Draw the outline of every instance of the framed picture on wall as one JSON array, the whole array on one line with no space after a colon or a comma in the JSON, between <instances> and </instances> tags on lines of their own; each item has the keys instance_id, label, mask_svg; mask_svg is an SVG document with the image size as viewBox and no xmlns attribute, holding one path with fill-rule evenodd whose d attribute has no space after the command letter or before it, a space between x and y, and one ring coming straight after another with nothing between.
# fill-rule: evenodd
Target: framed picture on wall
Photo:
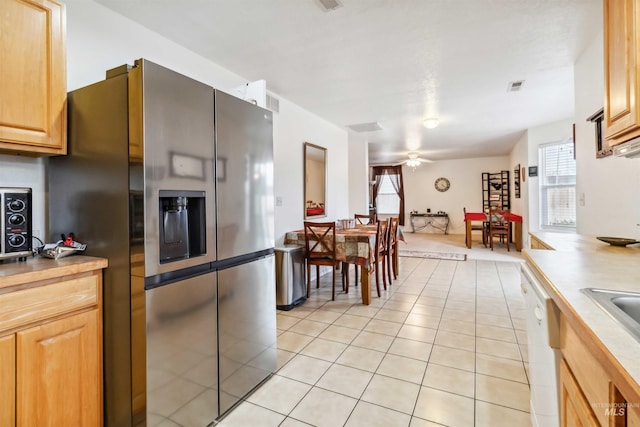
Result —
<instances>
[{"instance_id":1,"label":"framed picture on wall","mask_svg":"<svg viewBox=\"0 0 640 427\"><path fill-rule=\"evenodd\" d=\"M514 197L516 198L520 198L520 164L517 164L514 168Z\"/></svg>"},{"instance_id":2,"label":"framed picture on wall","mask_svg":"<svg viewBox=\"0 0 640 427\"><path fill-rule=\"evenodd\" d=\"M538 167L536 166L529 166L528 169L528 173L529 177L537 177L538 173Z\"/></svg>"}]
</instances>

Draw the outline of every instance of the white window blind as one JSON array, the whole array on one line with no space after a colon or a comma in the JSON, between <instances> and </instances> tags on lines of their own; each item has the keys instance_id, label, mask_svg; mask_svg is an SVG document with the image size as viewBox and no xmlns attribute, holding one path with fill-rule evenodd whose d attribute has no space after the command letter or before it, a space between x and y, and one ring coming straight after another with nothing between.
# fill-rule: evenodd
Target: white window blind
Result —
<instances>
[{"instance_id":1,"label":"white window blind","mask_svg":"<svg viewBox=\"0 0 640 427\"><path fill-rule=\"evenodd\" d=\"M576 225L576 164L573 152L573 141L557 143L541 146L539 152L540 160L539 164L540 210L540 216L541 228L558 228L575 229Z\"/></svg>"},{"instance_id":2,"label":"white window blind","mask_svg":"<svg viewBox=\"0 0 640 427\"><path fill-rule=\"evenodd\" d=\"M384 174L382 178L376 202L376 210L377 214L392 214L397 215L399 212L399 207L400 199L388 175Z\"/></svg>"}]
</instances>

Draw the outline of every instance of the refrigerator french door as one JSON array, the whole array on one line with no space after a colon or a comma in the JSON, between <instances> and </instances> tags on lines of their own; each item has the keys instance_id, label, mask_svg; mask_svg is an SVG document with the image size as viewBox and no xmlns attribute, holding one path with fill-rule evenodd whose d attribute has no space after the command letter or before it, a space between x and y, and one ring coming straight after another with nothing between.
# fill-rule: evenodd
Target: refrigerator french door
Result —
<instances>
[{"instance_id":1,"label":"refrigerator french door","mask_svg":"<svg viewBox=\"0 0 640 427\"><path fill-rule=\"evenodd\" d=\"M225 413L276 370L275 277L274 254L273 145L271 112L219 91L215 91L216 164L217 246L217 259L214 264L218 273L218 291L220 415Z\"/></svg>"},{"instance_id":2,"label":"refrigerator french door","mask_svg":"<svg viewBox=\"0 0 640 427\"><path fill-rule=\"evenodd\" d=\"M207 426L218 416L217 335L217 299L216 272L211 272L158 287L146 291L147 401L147 426L163 425L168 422L172 425L195 426Z\"/></svg>"},{"instance_id":3,"label":"refrigerator french door","mask_svg":"<svg viewBox=\"0 0 640 427\"><path fill-rule=\"evenodd\" d=\"M220 386L220 397L219 406L221 415L238 403L250 392L271 375L276 369L276 328L274 311L275 299L274 254L262 258L218 271L219 378Z\"/></svg>"}]
</instances>

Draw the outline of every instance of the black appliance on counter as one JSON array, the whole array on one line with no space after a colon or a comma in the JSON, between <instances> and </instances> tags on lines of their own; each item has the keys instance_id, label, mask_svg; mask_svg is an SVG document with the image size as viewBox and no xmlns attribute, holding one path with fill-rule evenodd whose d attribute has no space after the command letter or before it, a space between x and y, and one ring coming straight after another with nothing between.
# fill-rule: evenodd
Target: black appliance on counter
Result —
<instances>
[{"instance_id":1,"label":"black appliance on counter","mask_svg":"<svg viewBox=\"0 0 640 427\"><path fill-rule=\"evenodd\" d=\"M32 255L32 188L0 188L0 221L1 225L0 234L0 260L16 258L23 260Z\"/></svg>"}]
</instances>

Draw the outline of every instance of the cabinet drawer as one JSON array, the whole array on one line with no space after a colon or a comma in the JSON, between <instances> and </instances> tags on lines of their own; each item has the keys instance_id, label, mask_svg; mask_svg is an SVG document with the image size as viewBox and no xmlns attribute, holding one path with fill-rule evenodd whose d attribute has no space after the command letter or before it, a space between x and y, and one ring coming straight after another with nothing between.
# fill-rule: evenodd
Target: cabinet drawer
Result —
<instances>
[{"instance_id":1,"label":"cabinet drawer","mask_svg":"<svg viewBox=\"0 0 640 427\"><path fill-rule=\"evenodd\" d=\"M15 328L86 307L90 307L98 304L99 300L98 290L99 284L97 275L78 277L63 281L46 285L29 288L0 295L0 332Z\"/></svg>"}]
</instances>

